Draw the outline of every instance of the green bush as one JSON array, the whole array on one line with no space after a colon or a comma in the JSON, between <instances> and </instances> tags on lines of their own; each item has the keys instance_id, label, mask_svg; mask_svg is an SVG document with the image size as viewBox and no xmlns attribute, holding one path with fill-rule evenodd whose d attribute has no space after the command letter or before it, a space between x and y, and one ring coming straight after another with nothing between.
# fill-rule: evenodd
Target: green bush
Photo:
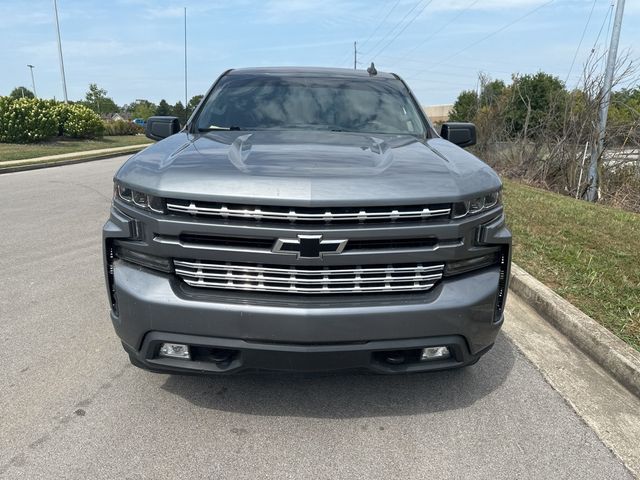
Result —
<instances>
[{"instance_id":1,"label":"green bush","mask_svg":"<svg viewBox=\"0 0 640 480\"><path fill-rule=\"evenodd\" d=\"M103 123L97 114L87 107L79 104L67 104L59 103L52 107L58 120L58 134L73 138L94 138L102 136L104 129Z\"/></svg>"},{"instance_id":2,"label":"green bush","mask_svg":"<svg viewBox=\"0 0 640 480\"><path fill-rule=\"evenodd\" d=\"M102 135L104 128L102 121L93 111L83 105L58 103L54 101L31 98L22 98L0 97L0 142L7 143L33 143L43 141L61 135L73 138L94 138Z\"/></svg>"},{"instance_id":3,"label":"green bush","mask_svg":"<svg viewBox=\"0 0 640 480\"><path fill-rule=\"evenodd\" d=\"M9 143L32 143L48 139L58 134L58 120L52 109L52 102L33 98L21 98L15 99L8 97L0 97L0 142Z\"/></svg>"},{"instance_id":4,"label":"green bush","mask_svg":"<svg viewBox=\"0 0 640 480\"><path fill-rule=\"evenodd\" d=\"M103 122L104 128L104 134L108 136L125 135L134 135L144 133L144 129L140 126L134 123L123 120L116 120L114 121L107 121Z\"/></svg>"}]
</instances>

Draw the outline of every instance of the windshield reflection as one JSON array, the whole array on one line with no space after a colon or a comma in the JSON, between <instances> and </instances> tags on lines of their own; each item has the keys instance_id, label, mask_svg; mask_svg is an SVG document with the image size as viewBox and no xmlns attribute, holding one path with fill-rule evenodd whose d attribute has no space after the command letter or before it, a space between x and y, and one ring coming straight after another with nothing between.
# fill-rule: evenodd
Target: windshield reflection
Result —
<instances>
[{"instance_id":1,"label":"windshield reflection","mask_svg":"<svg viewBox=\"0 0 640 480\"><path fill-rule=\"evenodd\" d=\"M319 78L297 77L270 77L264 76L236 77L230 76L223 79L207 101L199 118L198 128L203 130L212 129L252 130L273 129L298 129L371 133L424 135L424 127L414 105L401 82L397 80Z\"/></svg>"}]
</instances>

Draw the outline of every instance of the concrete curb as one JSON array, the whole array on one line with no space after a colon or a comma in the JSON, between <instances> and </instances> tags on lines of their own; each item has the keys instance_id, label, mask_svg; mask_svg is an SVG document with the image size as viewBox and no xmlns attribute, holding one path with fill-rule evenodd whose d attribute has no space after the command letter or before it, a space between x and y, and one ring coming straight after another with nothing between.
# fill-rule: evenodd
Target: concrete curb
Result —
<instances>
[{"instance_id":1,"label":"concrete curb","mask_svg":"<svg viewBox=\"0 0 640 480\"><path fill-rule=\"evenodd\" d=\"M0 174L58 166L85 162L109 158L119 155L124 155L139 152L153 143L143 144L80 152L50 156L38 158L9 161L0 163Z\"/></svg>"},{"instance_id":2,"label":"concrete curb","mask_svg":"<svg viewBox=\"0 0 640 480\"><path fill-rule=\"evenodd\" d=\"M512 263L510 283L510 289L536 310L543 317L580 349L592 358L604 369L636 396L640 397L640 353L628 345L584 313L516 265Z\"/></svg>"}]
</instances>

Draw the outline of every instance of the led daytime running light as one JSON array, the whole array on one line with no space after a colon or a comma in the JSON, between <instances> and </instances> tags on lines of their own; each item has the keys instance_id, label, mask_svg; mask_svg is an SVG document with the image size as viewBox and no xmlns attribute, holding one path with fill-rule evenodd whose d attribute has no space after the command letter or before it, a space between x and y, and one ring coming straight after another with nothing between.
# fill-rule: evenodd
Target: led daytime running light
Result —
<instances>
[{"instance_id":1,"label":"led daytime running light","mask_svg":"<svg viewBox=\"0 0 640 480\"><path fill-rule=\"evenodd\" d=\"M462 202L458 202L454 204L452 214L454 219L458 219L463 218L469 215L475 215L494 208L502 204L502 194L501 190L497 190L486 195Z\"/></svg>"},{"instance_id":2,"label":"led daytime running light","mask_svg":"<svg viewBox=\"0 0 640 480\"><path fill-rule=\"evenodd\" d=\"M164 202L161 198L152 196L140 191L134 190L121 184L115 183L114 186L114 199L119 199L125 203L147 211L164 214L165 210Z\"/></svg>"}]
</instances>

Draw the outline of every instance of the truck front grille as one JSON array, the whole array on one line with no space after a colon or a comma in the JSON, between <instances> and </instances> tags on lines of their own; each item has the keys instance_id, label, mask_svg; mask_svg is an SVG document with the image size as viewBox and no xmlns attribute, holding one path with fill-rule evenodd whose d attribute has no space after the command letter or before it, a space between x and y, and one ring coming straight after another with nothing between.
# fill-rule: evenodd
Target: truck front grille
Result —
<instances>
[{"instance_id":1,"label":"truck front grille","mask_svg":"<svg viewBox=\"0 0 640 480\"><path fill-rule=\"evenodd\" d=\"M420 205L392 207L330 207L326 208L262 206L227 204L171 199L166 199L166 207L168 212L177 214L225 219L239 219L261 221L320 223L345 222L359 223L370 222L421 221L448 218L451 212L451 204Z\"/></svg>"},{"instance_id":2,"label":"truck front grille","mask_svg":"<svg viewBox=\"0 0 640 480\"><path fill-rule=\"evenodd\" d=\"M426 291L432 288L442 277L444 265L411 264L337 267L301 267L267 266L252 264L230 263L212 263L194 260L174 260L176 274L190 286L204 288L299 294L335 294Z\"/></svg>"}]
</instances>

